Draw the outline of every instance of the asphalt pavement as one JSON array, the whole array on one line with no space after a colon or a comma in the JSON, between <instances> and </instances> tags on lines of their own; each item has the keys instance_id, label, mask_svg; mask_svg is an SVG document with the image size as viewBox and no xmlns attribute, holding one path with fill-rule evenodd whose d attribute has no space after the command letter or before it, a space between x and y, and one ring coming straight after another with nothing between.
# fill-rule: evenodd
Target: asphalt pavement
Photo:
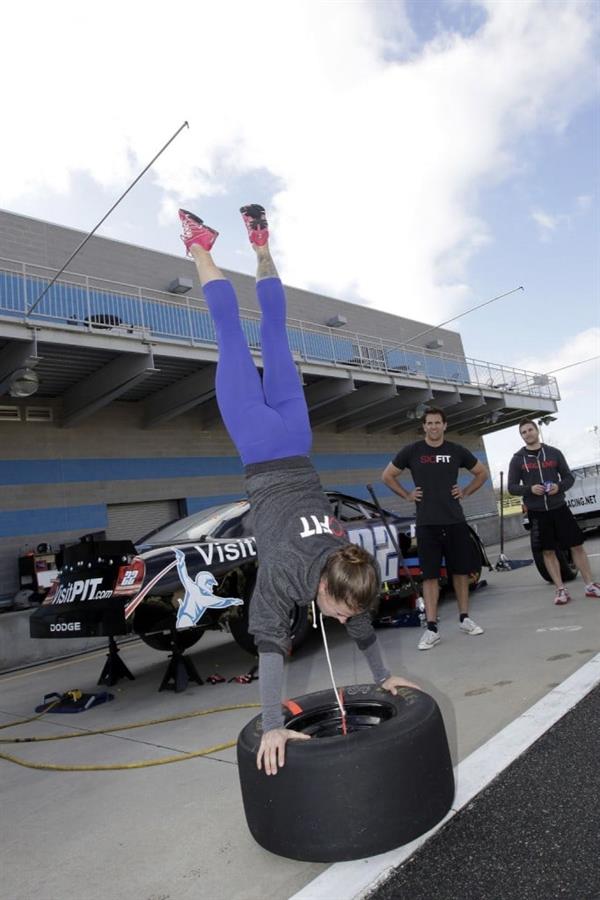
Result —
<instances>
[{"instance_id":1,"label":"asphalt pavement","mask_svg":"<svg viewBox=\"0 0 600 900\"><path fill-rule=\"evenodd\" d=\"M8 900L104 900L109 893L125 900L285 900L334 868L269 855L252 840L243 815L234 748L174 764L131 770L96 772L32 770L0 760L0 894ZM473 594L471 614L485 629L483 636L471 637L460 632L454 598L446 599L440 609L440 644L429 652L418 652L419 628L380 629L379 640L392 670L415 681L435 697L444 718L454 765L458 765L597 655L600 645L600 601L584 598L581 578L572 583L573 604L554 607L552 590L531 566L506 573L484 573L489 585ZM247 708L85 737L90 731L218 707L258 702L258 682L191 685L184 693L158 692L167 657L136 640L120 651L136 681L121 681L111 689L115 700L76 715L47 715L43 719L0 732L0 736L53 736L80 730L78 739L0 747L29 761L71 765L154 760L232 741L257 710ZM0 676L0 725L31 715L45 693L71 690L94 691L106 655L103 651ZM203 678L216 671L228 678L247 670L253 661L227 634L209 633L189 653ZM330 683L323 648L316 635L286 666L286 695L292 697L327 688ZM337 684L356 684L369 679L367 663L337 622L330 622L327 630ZM467 837L451 840L449 848L473 886L480 876L479 860L470 856ZM569 802L579 808L598 787L590 772L570 787L560 813L567 816ZM574 825L573 816L545 835L554 855ZM571 744L563 739L562 764L565 770L572 755L585 749L579 731ZM507 556L520 559L529 555L526 537L507 545ZM587 839L580 850L591 867L598 855L591 828ZM437 868L425 897L441 898L444 881ZM498 846L507 842L510 831L527 840L526 828L509 820ZM594 570L599 572L600 536L587 542ZM547 817L548 798L541 794L530 819ZM540 778L546 781L545 764L538 762L528 779L532 788ZM505 879L481 900L504 900ZM334 888L326 900L348 900L354 893ZM590 742L599 723L585 707ZM458 891L451 900L468 900L471 895ZM420 857L429 865L429 842ZM538 900L552 900L553 894L541 893ZM489 548L492 561L498 557L497 548ZM413 900L413 894L402 892L402 900ZM585 893L572 900L592 900Z\"/></svg>"},{"instance_id":2,"label":"asphalt pavement","mask_svg":"<svg viewBox=\"0 0 600 900\"><path fill-rule=\"evenodd\" d=\"M457 814L382 885L368 896L370 900L542 900L597 900L600 896L600 855L598 843L600 820L600 686L594 689L528 750L503 772L470 804Z\"/></svg>"}]
</instances>

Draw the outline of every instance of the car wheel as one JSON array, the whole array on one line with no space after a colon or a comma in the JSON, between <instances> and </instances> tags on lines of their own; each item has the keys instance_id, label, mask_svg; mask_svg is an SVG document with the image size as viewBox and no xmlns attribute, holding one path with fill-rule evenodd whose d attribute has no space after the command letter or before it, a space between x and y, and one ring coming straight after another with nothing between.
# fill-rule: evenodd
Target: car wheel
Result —
<instances>
[{"instance_id":1,"label":"car wheel","mask_svg":"<svg viewBox=\"0 0 600 900\"><path fill-rule=\"evenodd\" d=\"M561 573L561 577L564 582L568 582L572 581L576 578L578 570L573 561L571 551L555 550L556 554L559 561ZM532 549L532 553L534 561L539 573L547 582L552 583L552 579L546 567L542 551Z\"/></svg>"},{"instance_id":2,"label":"car wheel","mask_svg":"<svg viewBox=\"0 0 600 900\"><path fill-rule=\"evenodd\" d=\"M253 637L249 631L249 609L256 578L255 573L247 578L245 588L241 595L244 600L244 605L235 608L235 612L229 619L229 625L232 636L241 648L253 655L257 655L257 649ZM311 620L308 607L294 606L290 621L292 648L292 653L296 651L307 639L311 631Z\"/></svg>"},{"instance_id":3,"label":"car wheel","mask_svg":"<svg viewBox=\"0 0 600 900\"><path fill-rule=\"evenodd\" d=\"M282 856L305 861L329 863L366 857L388 851L406 843L429 830L447 814L454 796L454 776L446 735L439 708L431 696L416 689L401 688L396 697L373 685L357 685L343 688L348 734L341 734L341 717L332 690L306 695L293 700L294 713L286 712L285 727L311 735L311 741L289 741L286 746L286 763L274 778L257 769L256 756L262 735L259 716L247 724L238 737L237 753L242 795L248 826L255 840L264 848Z\"/></svg>"}]
</instances>

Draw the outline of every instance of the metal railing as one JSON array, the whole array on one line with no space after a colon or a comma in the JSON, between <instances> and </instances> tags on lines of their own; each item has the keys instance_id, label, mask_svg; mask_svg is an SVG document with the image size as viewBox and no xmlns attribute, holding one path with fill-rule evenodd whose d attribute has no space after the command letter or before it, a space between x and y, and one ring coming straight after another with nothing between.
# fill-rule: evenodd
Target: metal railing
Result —
<instances>
[{"instance_id":1,"label":"metal railing","mask_svg":"<svg viewBox=\"0 0 600 900\"><path fill-rule=\"evenodd\" d=\"M155 342L180 341L193 345L216 345L213 323L204 300L96 278L88 275L66 272L51 288L31 315L29 309L52 278L53 270L22 262L0 258L0 316L13 318L30 323L51 323L79 330L97 331ZM415 378L416 384L424 380L473 386L553 400L560 399L557 383L553 377L507 366L421 348L407 343L402 345L379 338L288 318L287 328L290 346L296 357L307 362L319 362ZM242 325L252 350L260 350L260 316L253 311L241 309Z\"/></svg>"}]
</instances>

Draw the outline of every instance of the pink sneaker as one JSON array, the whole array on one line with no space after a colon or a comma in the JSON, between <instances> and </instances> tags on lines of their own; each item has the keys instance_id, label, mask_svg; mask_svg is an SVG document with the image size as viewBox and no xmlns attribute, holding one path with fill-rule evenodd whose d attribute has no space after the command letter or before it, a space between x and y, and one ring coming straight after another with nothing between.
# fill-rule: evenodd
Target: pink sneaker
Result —
<instances>
[{"instance_id":1,"label":"pink sneaker","mask_svg":"<svg viewBox=\"0 0 600 900\"><path fill-rule=\"evenodd\" d=\"M554 602L557 605L564 605L571 601L571 597L566 589L563 588L556 591Z\"/></svg>"},{"instance_id":2,"label":"pink sneaker","mask_svg":"<svg viewBox=\"0 0 600 900\"><path fill-rule=\"evenodd\" d=\"M600 583L593 582L586 586L585 595L587 597L591 597L600 598Z\"/></svg>"},{"instance_id":3,"label":"pink sneaker","mask_svg":"<svg viewBox=\"0 0 600 900\"><path fill-rule=\"evenodd\" d=\"M195 244L199 244L205 251L210 251L218 236L218 232L208 226L204 225L203 220L188 211L183 209L179 209L179 216L182 224L183 232L181 238L185 245L188 255L190 255L190 247Z\"/></svg>"},{"instance_id":4,"label":"pink sneaker","mask_svg":"<svg viewBox=\"0 0 600 900\"><path fill-rule=\"evenodd\" d=\"M240 210L249 235L250 242L258 246L264 246L267 242L269 238L268 224L266 219L264 207L257 204L251 204L241 208Z\"/></svg>"}]
</instances>

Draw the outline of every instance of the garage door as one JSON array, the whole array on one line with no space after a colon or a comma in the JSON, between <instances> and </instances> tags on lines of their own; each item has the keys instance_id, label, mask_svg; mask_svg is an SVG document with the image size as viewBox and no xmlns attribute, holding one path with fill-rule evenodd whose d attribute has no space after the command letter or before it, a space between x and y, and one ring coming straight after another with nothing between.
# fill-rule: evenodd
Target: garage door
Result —
<instances>
[{"instance_id":1,"label":"garage door","mask_svg":"<svg viewBox=\"0 0 600 900\"><path fill-rule=\"evenodd\" d=\"M150 531L180 517L181 500L164 500L145 502L108 505L107 510L108 517L107 536L109 540L129 539L135 542Z\"/></svg>"}]
</instances>

